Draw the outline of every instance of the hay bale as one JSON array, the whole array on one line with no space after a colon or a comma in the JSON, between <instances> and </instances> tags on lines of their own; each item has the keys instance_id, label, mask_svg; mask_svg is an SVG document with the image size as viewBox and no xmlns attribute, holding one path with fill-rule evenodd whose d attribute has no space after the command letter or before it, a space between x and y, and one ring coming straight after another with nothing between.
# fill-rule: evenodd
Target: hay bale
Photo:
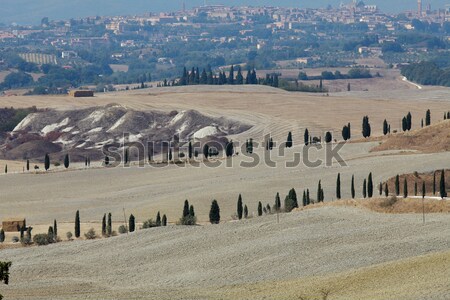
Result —
<instances>
[{"instance_id":1,"label":"hay bale","mask_svg":"<svg viewBox=\"0 0 450 300\"><path fill-rule=\"evenodd\" d=\"M20 228L25 227L26 227L26 219L22 218L24 219L8 219L3 221L2 223L2 227L5 232L16 232L20 231Z\"/></svg>"}]
</instances>

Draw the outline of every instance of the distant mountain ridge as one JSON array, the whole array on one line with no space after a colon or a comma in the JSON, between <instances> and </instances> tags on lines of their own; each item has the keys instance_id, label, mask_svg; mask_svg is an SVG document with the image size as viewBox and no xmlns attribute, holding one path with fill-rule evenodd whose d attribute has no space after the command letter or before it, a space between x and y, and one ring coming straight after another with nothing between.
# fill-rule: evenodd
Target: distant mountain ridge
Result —
<instances>
[{"instance_id":1,"label":"distant mountain ridge","mask_svg":"<svg viewBox=\"0 0 450 300\"><path fill-rule=\"evenodd\" d=\"M48 17L55 20L100 15L125 15L142 14L148 12L175 11L181 9L183 0L174 0L170 1L158 0L94 0L96 1L84 0L2 0L0 7L0 23L9 24L15 22L19 24L38 24L43 17ZM374 4L379 5L381 9L387 12L396 12L406 10L415 10L417 6L417 1L413 0L398 0L394 1L386 0L365 0L366 4ZM313 2L308 1L288 0L278 0L275 5L282 6L299 7L303 8L310 7L324 7L328 5L337 6L342 2L347 3L352 0L317 0ZM271 0L229 0L225 1L221 0L207 0L207 4L225 4L229 6L238 5L248 5L259 6L268 5L273 6L275 3ZM445 4L450 4L450 1L444 0L431 0L422 2L425 7L430 2L433 8L444 8ZM185 0L186 4L188 8L204 4L204 0Z\"/></svg>"}]
</instances>

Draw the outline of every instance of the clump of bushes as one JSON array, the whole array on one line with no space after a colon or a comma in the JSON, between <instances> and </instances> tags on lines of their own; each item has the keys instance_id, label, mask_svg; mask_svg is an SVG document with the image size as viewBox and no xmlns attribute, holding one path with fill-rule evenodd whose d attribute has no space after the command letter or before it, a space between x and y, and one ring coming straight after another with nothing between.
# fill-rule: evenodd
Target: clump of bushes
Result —
<instances>
[{"instance_id":1,"label":"clump of bushes","mask_svg":"<svg viewBox=\"0 0 450 300\"><path fill-rule=\"evenodd\" d=\"M35 234L33 238L33 242L39 246L42 246L50 244L55 242L55 241L52 235L46 234Z\"/></svg>"},{"instance_id":2,"label":"clump of bushes","mask_svg":"<svg viewBox=\"0 0 450 300\"><path fill-rule=\"evenodd\" d=\"M128 228L127 230L126 226L122 225L120 227L119 225L118 231L120 234L124 234L128 232Z\"/></svg>"}]
</instances>

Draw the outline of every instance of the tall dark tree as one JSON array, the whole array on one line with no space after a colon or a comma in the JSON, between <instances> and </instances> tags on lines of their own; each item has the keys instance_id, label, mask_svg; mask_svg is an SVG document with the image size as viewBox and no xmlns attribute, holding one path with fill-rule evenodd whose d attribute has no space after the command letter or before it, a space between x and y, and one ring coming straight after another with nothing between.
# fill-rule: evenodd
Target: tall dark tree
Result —
<instances>
[{"instance_id":1,"label":"tall dark tree","mask_svg":"<svg viewBox=\"0 0 450 300\"><path fill-rule=\"evenodd\" d=\"M64 160L64 167L67 169L69 166L70 162L69 158L69 154L66 154Z\"/></svg>"},{"instance_id":2,"label":"tall dark tree","mask_svg":"<svg viewBox=\"0 0 450 300\"><path fill-rule=\"evenodd\" d=\"M388 197L389 195L389 190L388 183L385 184L384 194L385 192L385 197Z\"/></svg>"},{"instance_id":3,"label":"tall dark tree","mask_svg":"<svg viewBox=\"0 0 450 300\"><path fill-rule=\"evenodd\" d=\"M366 198L367 196L367 181L365 178L363 184L363 189L362 194L363 192L363 198Z\"/></svg>"},{"instance_id":4,"label":"tall dark tree","mask_svg":"<svg viewBox=\"0 0 450 300\"><path fill-rule=\"evenodd\" d=\"M423 180L422 185L422 198L425 198L426 194L426 190L425 183Z\"/></svg>"},{"instance_id":5,"label":"tall dark tree","mask_svg":"<svg viewBox=\"0 0 450 300\"><path fill-rule=\"evenodd\" d=\"M310 193L309 189L307 189L306 196L307 201L307 205L310 205L311 201L310 197Z\"/></svg>"},{"instance_id":6,"label":"tall dark tree","mask_svg":"<svg viewBox=\"0 0 450 300\"><path fill-rule=\"evenodd\" d=\"M287 148L291 148L293 146L292 133L290 132L289 131L286 143L286 146Z\"/></svg>"},{"instance_id":7,"label":"tall dark tree","mask_svg":"<svg viewBox=\"0 0 450 300\"><path fill-rule=\"evenodd\" d=\"M156 217L156 221L155 222L157 227L160 227L161 225L161 216L159 210Z\"/></svg>"},{"instance_id":8,"label":"tall dark tree","mask_svg":"<svg viewBox=\"0 0 450 300\"><path fill-rule=\"evenodd\" d=\"M210 223L213 224L219 224L220 222L220 208L217 201L215 200L213 200L211 206L211 208L209 214Z\"/></svg>"},{"instance_id":9,"label":"tall dark tree","mask_svg":"<svg viewBox=\"0 0 450 300\"><path fill-rule=\"evenodd\" d=\"M195 217L195 213L194 206L192 205L190 205L189 210L189 216L191 217Z\"/></svg>"},{"instance_id":10,"label":"tall dark tree","mask_svg":"<svg viewBox=\"0 0 450 300\"><path fill-rule=\"evenodd\" d=\"M306 127L304 134L304 144L307 145L309 144L309 132L307 128Z\"/></svg>"},{"instance_id":11,"label":"tall dark tree","mask_svg":"<svg viewBox=\"0 0 450 300\"><path fill-rule=\"evenodd\" d=\"M370 137L371 133L371 127L369 122L369 118L370 117L367 116L363 117L362 133L364 138Z\"/></svg>"},{"instance_id":12,"label":"tall dark tree","mask_svg":"<svg viewBox=\"0 0 450 300\"><path fill-rule=\"evenodd\" d=\"M262 216L263 212L262 204L259 200L258 207L258 216Z\"/></svg>"},{"instance_id":13,"label":"tall dark tree","mask_svg":"<svg viewBox=\"0 0 450 300\"><path fill-rule=\"evenodd\" d=\"M416 180L414 183L414 195L417 196L418 194L418 185Z\"/></svg>"},{"instance_id":14,"label":"tall dark tree","mask_svg":"<svg viewBox=\"0 0 450 300\"><path fill-rule=\"evenodd\" d=\"M188 155L189 159L192 159L193 152L193 148L192 143L193 142L189 141L188 150Z\"/></svg>"},{"instance_id":15,"label":"tall dark tree","mask_svg":"<svg viewBox=\"0 0 450 300\"><path fill-rule=\"evenodd\" d=\"M445 170L443 170L441 171L440 186L440 196L442 199L447 197L446 185L445 180Z\"/></svg>"},{"instance_id":16,"label":"tall dark tree","mask_svg":"<svg viewBox=\"0 0 450 300\"><path fill-rule=\"evenodd\" d=\"M234 145L232 139L228 144L227 142L226 149L226 156L228 157L232 157L234 153Z\"/></svg>"},{"instance_id":17,"label":"tall dark tree","mask_svg":"<svg viewBox=\"0 0 450 300\"><path fill-rule=\"evenodd\" d=\"M75 237L78 238L80 237L80 215L78 210L77 210L75 218L75 228L74 233L75 231Z\"/></svg>"},{"instance_id":18,"label":"tall dark tree","mask_svg":"<svg viewBox=\"0 0 450 300\"><path fill-rule=\"evenodd\" d=\"M46 171L49 170L50 166L50 161L49 154L46 154L45 157L44 162L44 166Z\"/></svg>"},{"instance_id":19,"label":"tall dark tree","mask_svg":"<svg viewBox=\"0 0 450 300\"><path fill-rule=\"evenodd\" d=\"M344 126L342 130L342 136L344 140L345 141L346 141L350 138L349 135L349 130L348 126Z\"/></svg>"},{"instance_id":20,"label":"tall dark tree","mask_svg":"<svg viewBox=\"0 0 450 300\"><path fill-rule=\"evenodd\" d=\"M323 202L323 196L324 196L322 187L321 180L319 180L317 191L317 201L319 202Z\"/></svg>"},{"instance_id":21,"label":"tall dark tree","mask_svg":"<svg viewBox=\"0 0 450 300\"><path fill-rule=\"evenodd\" d=\"M339 172L337 176L336 189L336 197L338 200L341 199L341 183L340 174Z\"/></svg>"},{"instance_id":22,"label":"tall dark tree","mask_svg":"<svg viewBox=\"0 0 450 300\"><path fill-rule=\"evenodd\" d=\"M0 243L3 243L5 240L5 233L3 228L1 229L0 230Z\"/></svg>"},{"instance_id":23,"label":"tall dark tree","mask_svg":"<svg viewBox=\"0 0 450 300\"><path fill-rule=\"evenodd\" d=\"M29 159L27 159L26 164L26 170L29 171L30 169L30 163Z\"/></svg>"},{"instance_id":24,"label":"tall dark tree","mask_svg":"<svg viewBox=\"0 0 450 300\"><path fill-rule=\"evenodd\" d=\"M107 227L106 222L106 215L105 213L102 219L102 236L106 236L107 231L106 228Z\"/></svg>"},{"instance_id":25,"label":"tall dark tree","mask_svg":"<svg viewBox=\"0 0 450 300\"><path fill-rule=\"evenodd\" d=\"M183 210L183 217L185 217L189 216L189 204L188 200L185 200Z\"/></svg>"},{"instance_id":26,"label":"tall dark tree","mask_svg":"<svg viewBox=\"0 0 450 300\"><path fill-rule=\"evenodd\" d=\"M236 78L236 84L242 85L244 83L244 79L242 73L241 67L239 65L238 67L238 72Z\"/></svg>"},{"instance_id":27,"label":"tall dark tree","mask_svg":"<svg viewBox=\"0 0 450 300\"><path fill-rule=\"evenodd\" d=\"M129 149L127 148L126 147L124 157L124 162L126 166L129 162ZM86 160L86 166L87 164L87 158Z\"/></svg>"},{"instance_id":28,"label":"tall dark tree","mask_svg":"<svg viewBox=\"0 0 450 300\"><path fill-rule=\"evenodd\" d=\"M129 218L129 232L134 232L135 230L135 218L133 214L131 214Z\"/></svg>"},{"instance_id":29,"label":"tall dark tree","mask_svg":"<svg viewBox=\"0 0 450 300\"><path fill-rule=\"evenodd\" d=\"M373 186L372 173L370 173L368 177L367 188L368 198L372 198L373 194Z\"/></svg>"},{"instance_id":30,"label":"tall dark tree","mask_svg":"<svg viewBox=\"0 0 450 300\"><path fill-rule=\"evenodd\" d=\"M277 192L275 199L275 207L278 212L281 208L281 201L279 193Z\"/></svg>"},{"instance_id":31,"label":"tall dark tree","mask_svg":"<svg viewBox=\"0 0 450 300\"><path fill-rule=\"evenodd\" d=\"M386 118L383 123L383 134L386 135L388 134L388 124Z\"/></svg>"},{"instance_id":32,"label":"tall dark tree","mask_svg":"<svg viewBox=\"0 0 450 300\"><path fill-rule=\"evenodd\" d=\"M404 184L403 191L404 189L403 197L406 198L408 197L408 186L407 179L405 176L404 180Z\"/></svg>"},{"instance_id":33,"label":"tall dark tree","mask_svg":"<svg viewBox=\"0 0 450 300\"><path fill-rule=\"evenodd\" d=\"M107 235L110 236L112 235L112 214L110 213L108 214L107 227Z\"/></svg>"},{"instance_id":34,"label":"tall dark tree","mask_svg":"<svg viewBox=\"0 0 450 300\"><path fill-rule=\"evenodd\" d=\"M234 72L234 66L232 65L230 69L230 71L228 79L228 84L233 85L235 83Z\"/></svg>"},{"instance_id":35,"label":"tall dark tree","mask_svg":"<svg viewBox=\"0 0 450 300\"><path fill-rule=\"evenodd\" d=\"M354 175L352 175L351 186L351 196L353 200L355 197L355 184Z\"/></svg>"},{"instance_id":36,"label":"tall dark tree","mask_svg":"<svg viewBox=\"0 0 450 300\"><path fill-rule=\"evenodd\" d=\"M303 193L302 202L303 207L307 206L307 201L306 192L304 189Z\"/></svg>"},{"instance_id":37,"label":"tall dark tree","mask_svg":"<svg viewBox=\"0 0 450 300\"><path fill-rule=\"evenodd\" d=\"M57 222L55 218L53 228L55 238L56 237L57 237L58 230L57 227Z\"/></svg>"},{"instance_id":38,"label":"tall dark tree","mask_svg":"<svg viewBox=\"0 0 450 300\"><path fill-rule=\"evenodd\" d=\"M407 123L407 129L409 132L412 128L412 116L410 112L409 111L406 117Z\"/></svg>"},{"instance_id":39,"label":"tall dark tree","mask_svg":"<svg viewBox=\"0 0 450 300\"><path fill-rule=\"evenodd\" d=\"M395 181L395 192L396 196L399 196L400 194L400 180L399 175L397 175Z\"/></svg>"},{"instance_id":40,"label":"tall dark tree","mask_svg":"<svg viewBox=\"0 0 450 300\"><path fill-rule=\"evenodd\" d=\"M168 161L172 161L173 157L172 150L172 148L169 148Z\"/></svg>"},{"instance_id":41,"label":"tall dark tree","mask_svg":"<svg viewBox=\"0 0 450 300\"><path fill-rule=\"evenodd\" d=\"M429 108L426 113L425 122L425 126L430 126L431 124L431 112Z\"/></svg>"},{"instance_id":42,"label":"tall dark tree","mask_svg":"<svg viewBox=\"0 0 450 300\"><path fill-rule=\"evenodd\" d=\"M248 208L246 204L244 207L244 218L247 219L248 217Z\"/></svg>"},{"instance_id":43,"label":"tall dark tree","mask_svg":"<svg viewBox=\"0 0 450 300\"><path fill-rule=\"evenodd\" d=\"M383 186L381 181L379 184L379 195L381 196L383 193Z\"/></svg>"},{"instance_id":44,"label":"tall dark tree","mask_svg":"<svg viewBox=\"0 0 450 300\"><path fill-rule=\"evenodd\" d=\"M208 144L205 144L203 148L203 155L205 159L207 159L209 155L209 148Z\"/></svg>"},{"instance_id":45,"label":"tall dark tree","mask_svg":"<svg viewBox=\"0 0 450 300\"><path fill-rule=\"evenodd\" d=\"M110 161L109 156L105 156L105 158L104 162L105 166L109 166ZM150 163L151 159L149 159L149 161Z\"/></svg>"},{"instance_id":46,"label":"tall dark tree","mask_svg":"<svg viewBox=\"0 0 450 300\"><path fill-rule=\"evenodd\" d=\"M352 136L351 131L351 124L350 121L347 125L348 131L348 139L351 139L351 134Z\"/></svg>"},{"instance_id":47,"label":"tall dark tree","mask_svg":"<svg viewBox=\"0 0 450 300\"><path fill-rule=\"evenodd\" d=\"M243 205L242 198L241 194L239 194L237 204L237 215L239 220L241 220L243 215Z\"/></svg>"},{"instance_id":48,"label":"tall dark tree","mask_svg":"<svg viewBox=\"0 0 450 300\"><path fill-rule=\"evenodd\" d=\"M402 131L407 131L408 126L406 117L403 117L402 122Z\"/></svg>"},{"instance_id":49,"label":"tall dark tree","mask_svg":"<svg viewBox=\"0 0 450 300\"><path fill-rule=\"evenodd\" d=\"M167 226L167 216L164 214L162 218L162 226Z\"/></svg>"},{"instance_id":50,"label":"tall dark tree","mask_svg":"<svg viewBox=\"0 0 450 300\"><path fill-rule=\"evenodd\" d=\"M433 172L433 185L432 189L433 191L433 195L437 194L436 193L436 172Z\"/></svg>"}]
</instances>

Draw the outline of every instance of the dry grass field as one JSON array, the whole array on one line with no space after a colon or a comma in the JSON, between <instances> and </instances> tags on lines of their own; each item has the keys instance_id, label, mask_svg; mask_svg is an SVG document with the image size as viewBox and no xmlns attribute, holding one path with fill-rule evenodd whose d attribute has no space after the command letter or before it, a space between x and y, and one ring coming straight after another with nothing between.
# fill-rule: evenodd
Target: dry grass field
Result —
<instances>
[{"instance_id":1,"label":"dry grass field","mask_svg":"<svg viewBox=\"0 0 450 300\"><path fill-rule=\"evenodd\" d=\"M260 143L269 132L277 143L285 142L288 130L294 134L294 147L281 154L275 149L270 154L277 167L270 167L261 160L252 167L241 167L242 162L251 162L252 158L241 155L223 161L219 167L200 166L132 167L103 168L97 161L90 170L77 165L64 172L61 168L47 173L21 172L23 162L11 163L11 172L0 176L0 219L23 216L34 229L33 233L45 232L56 218L60 224L59 235L65 239L65 231L72 231L75 211L80 210L83 232L93 226L99 233L102 214L112 212L115 231L124 219L123 210L136 216L139 223L156 216L157 211L167 215L171 225L179 219L185 198L194 205L199 221L205 225L212 199L218 199L224 224L191 227L169 226L101 240L66 242L45 247L6 249L0 250L0 260L13 260L11 285L0 289L8 299L300 299L320 299L320 291L330 291L329 299L444 299L450 295L448 270L450 225L449 213L429 214L425 226L418 214L384 214L371 211L362 204L355 207L334 205L282 215L278 225L274 215L237 222L231 221L240 192L251 216L255 215L258 202L273 204L277 191L284 198L289 189L295 188L299 197L307 187L315 199L318 180L322 180L327 203L335 198L336 175L341 172L343 198L349 198L351 176L355 174L357 198L361 198L362 182L373 171L375 185L401 173L425 172L450 167L450 152L424 153L395 150L371 152L381 141L347 143L339 152L342 159L312 168L301 163L293 167L286 167L286 162L294 160L294 154L307 150L302 146L304 128L308 128L313 135L323 135L324 131L331 130L339 140L342 127L351 121L353 138L360 139L362 117L369 114L373 135L380 135L384 118L388 119L394 130L409 110L413 116L413 128L418 128L426 110L431 109L433 122L450 109L450 89L434 88L419 90L408 89L391 91L338 93L329 96L286 92L262 86L220 87L199 87L155 88L136 91L99 94L93 98L73 98L60 96L0 97L0 106L72 109L117 103L138 110L177 110L194 109L206 115L235 118L255 126L248 131L229 138L242 143L249 137ZM310 160L325 157L325 149L309 147ZM259 158L264 158L264 149L254 149ZM6 162L0 162L1 170Z\"/></svg>"}]
</instances>

